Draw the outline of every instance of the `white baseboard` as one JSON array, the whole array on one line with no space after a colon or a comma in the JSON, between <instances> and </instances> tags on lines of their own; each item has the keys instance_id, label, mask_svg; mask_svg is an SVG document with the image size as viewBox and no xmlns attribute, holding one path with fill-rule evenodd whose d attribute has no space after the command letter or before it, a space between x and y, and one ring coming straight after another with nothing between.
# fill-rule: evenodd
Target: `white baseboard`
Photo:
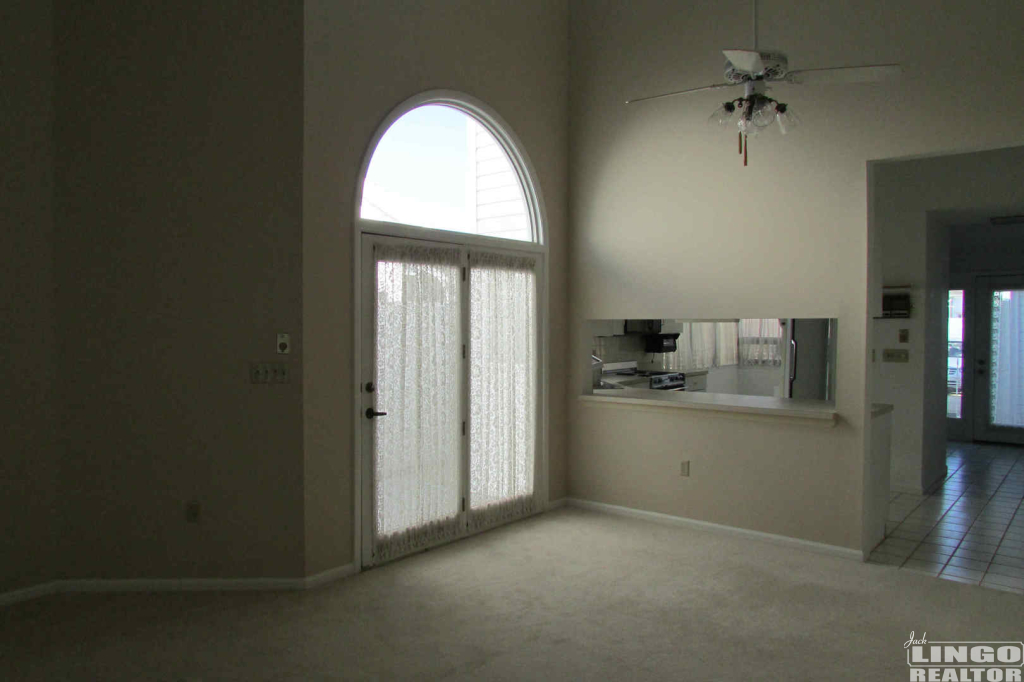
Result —
<instances>
[{"instance_id":1,"label":"white baseboard","mask_svg":"<svg viewBox=\"0 0 1024 682\"><path fill-rule=\"evenodd\" d=\"M862 562L865 558L860 550L826 544L790 537L666 514L641 510L620 506L573 498L569 498L564 502L570 506L666 524L722 533L754 539L803 550Z\"/></svg>"},{"instance_id":2,"label":"white baseboard","mask_svg":"<svg viewBox=\"0 0 1024 682\"><path fill-rule=\"evenodd\" d=\"M239 579L219 578L121 579L73 579L59 580L0 594L0 607L57 593L179 592L232 591L292 591L312 589L359 572L358 568L351 563L301 578L245 578Z\"/></svg>"},{"instance_id":3,"label":"white baseboard","mask_svg":"<svg viewBox=\"0 0 1024 682\"><path fill-rule=\"evenodd\" d=\"M59 581L52 581L24 588L0 593L0 607L53 594L59 591Z\"/></svg>"}]
</instances>

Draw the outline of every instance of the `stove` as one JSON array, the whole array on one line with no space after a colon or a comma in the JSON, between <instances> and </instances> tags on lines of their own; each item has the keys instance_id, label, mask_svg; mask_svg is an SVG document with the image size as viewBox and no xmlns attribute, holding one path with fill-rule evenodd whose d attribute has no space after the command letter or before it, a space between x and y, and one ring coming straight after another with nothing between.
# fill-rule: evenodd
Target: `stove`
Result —
<instances>
[{"instance_id":1,"label":"stove","mask_svg":"<svg viewBox=\"0 0 1024 682\"><path fill-rule=\"evenodd\" d=\"M685 390L685 374L678 372L650 372L650 388L657 390Z\"/></svg>"},{"instance_id":2,"label":"stove","mask_svg":"<svg viewBox=\"0 0 1024 682\"><path fill-rule=\"evenodd\" d=\"M685 390L685 374L680 372L638 370L634 361L627 363L617 363L605 365L604 373L620 376L635 376L649 379L648 388L656 390Z\"/></svg>"}]
</instances>

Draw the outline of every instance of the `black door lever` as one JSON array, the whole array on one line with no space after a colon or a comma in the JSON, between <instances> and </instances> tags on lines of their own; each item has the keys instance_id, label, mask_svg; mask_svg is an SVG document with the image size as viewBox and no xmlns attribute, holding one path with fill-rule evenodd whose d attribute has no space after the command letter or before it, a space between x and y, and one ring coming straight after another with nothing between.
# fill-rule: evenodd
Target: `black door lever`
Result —
<instances>
[{"instance_id":1,"label":"black door lever","mask_svg":"<svg viewBox=\"0 0 1024 682\"><path fill-rule=\"evenodd\" d=\"M368 419L372 419L376 417L385 416L387 415L387 412L373 410L375 409L369 406L366 410L365 414Z\"/></svg>"}]
</instances>

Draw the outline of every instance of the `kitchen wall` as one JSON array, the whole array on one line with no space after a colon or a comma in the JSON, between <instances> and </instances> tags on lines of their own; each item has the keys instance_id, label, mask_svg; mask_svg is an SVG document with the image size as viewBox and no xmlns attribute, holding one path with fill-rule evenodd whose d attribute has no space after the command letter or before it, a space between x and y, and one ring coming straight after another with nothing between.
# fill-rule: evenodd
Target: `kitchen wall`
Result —
<instances>
[{"instance_id":1,"label":"kitchen wall","mask_svg":"<svg viewBox=\"0 0 1024 682\"><path fill-rule=\"evenodd\" d=\"M487 103L510 125L533 164L546 211L545 238L549 246L548 304L551 318L548 393L550 498L565 496L567 337L567 170L568 12L566 3L547 0L480 2L468 0L428 3L370 0L343 3L309 0L305 4L305 119L303 213L304 426L307 573L352 561L352 429L356 426L354 396L359 377L353 376L352 302L352 253L357 244L353 225L357 176L371 138L390 110L415 93L440 87L465 92Z\"/></svg>"},{"instance_id":2,"label":"kitchen wall","mask_svg":"<svg viewBox=\"0 0 1024 682\"><path fill-rule=\"evenodd\" d=\"M6 6L0 13L0 62L3 74L3 124L0 128L0 178L4 179L0 199L0 253L4 254L4 267L0 269L0 306L4 323L0 327L0 345L4 358L0 366L0 433L4 434L0 464L0 593L52 579L54 570L52 554L59 528L56 510L58 458L55 401L56 338L54 313L53 144L53 74L52 2L35 2Z\"/></svg>"},{"instance_id":3,"label":"kitchen wall","mask_svg":"<svg viewBox=\"0 0 1024 682\"><path fill-rule=\"evenodd\" d=\"M626 409L596 402L572 402L569 495L861 549L861 512L870 425L866 417L869 300L881 299L877 233L869 232L868 160L1021 145L1024 134L1014 121L1024 101L1024 85L1007 82L991 64L1012 63L1022 38L1018 2L1005 0L980 5L962 0L944 3L940 13L926 1L806 4L790 0L760 2L760 45L785 49L794 68L901 61L906 75L900 84L780 87L771 93L792 105L804 124L788 136L764 135L751 142L748 168L737 158L735 134L710 132L704 122L725 97L717 91L624 106L626 99L721 81L722 48L750 43L749 14L714 2L675 6L655 1L573 0L572 11L572 311L577 331L585 319L627 317L754 317L767 308L787 317L838 317L838 426L822 430L776 421L747 421L675 411ZM691 478L676 477L679 459L692 459ZM577 358L585 358L587 340L576 333ZM985 102L984 106L950 106L959 102Z\"/></svg>"}]
</instances>

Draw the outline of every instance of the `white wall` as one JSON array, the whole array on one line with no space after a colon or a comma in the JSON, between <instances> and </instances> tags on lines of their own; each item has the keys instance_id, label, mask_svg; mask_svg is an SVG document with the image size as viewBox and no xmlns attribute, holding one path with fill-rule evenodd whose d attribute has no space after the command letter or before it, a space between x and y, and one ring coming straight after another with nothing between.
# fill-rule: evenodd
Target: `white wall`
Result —
<instances>
[{"instance_id":1,"label":"white wall","mask_svg":"<svg viewBox=\"0 0 1024 682\"><path fill-rule=\"evenodd\" d=\"M986 222L967 225L960 225L950 228L950 272L960 274L989 273L1007 273L1024 271L1024 223L1004 226L992 226ZM1024 214L1024 207L1011 207L1006 214L1011 215Z\"/></svg>"},{"instance_id":2,"label":"white wall","mask_svg":"<svg viewBox=\"0 0 1024 682\"><path fill-rule=\"evenodd\" d=\"M862 495L869 427L866 423L868 298L878 297L881 277L869 271L867 161L875 159L1022 144L1024 135L1018 123L1024 87L1003 77L993 64L1016 62L1021 36L1019 2L1006 0L980 5L963 0L944 3L940 13L929 1L804 4L795 0L767 0L760 4L761 45L787 50L793 68L899 61L906 74L900 85L779 87L774 93L803 116L803 128L784 138L763 136L750 143L750 167L741 167L734 135L710 133L704 122L727 95L713 92L624 106L625 99L721 81L722 48L749 42L748 13L720 3L675 4L658 1L575 0L572 5L571 187L573 319L577 331L585 318L646 317L759 317L766 311L786 317L837 317L840 330L837 387L838 427L823 432L777 422L739 422L671 412L630 410L590 403L571 403L570 495L606 502L860 548ZM683 457L694 460L689 480L673 475ZM985 102L983 107L950 105L960 101ZM577 357L586 357L577 332Z\"/></svg>"}]
</instances>

